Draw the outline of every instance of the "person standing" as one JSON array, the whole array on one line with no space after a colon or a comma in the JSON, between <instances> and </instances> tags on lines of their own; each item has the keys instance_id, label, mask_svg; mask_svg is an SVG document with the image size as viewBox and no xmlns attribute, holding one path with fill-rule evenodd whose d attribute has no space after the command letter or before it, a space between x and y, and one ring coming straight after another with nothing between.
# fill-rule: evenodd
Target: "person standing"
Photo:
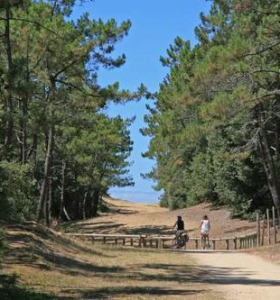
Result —
<instances>
[{"instance_id":1,"label":"person standing","mask_svg":"<svg viewBox=\"0 0 280 300\"><path fill-rule=\"evenodd\" d=\"M204 250L206 247L210 247L209 240L210 222L210 221L207 215L204 215L204 216L200 224L201 238L201 240L203 247Z\"/></svg>"}]
</instances>

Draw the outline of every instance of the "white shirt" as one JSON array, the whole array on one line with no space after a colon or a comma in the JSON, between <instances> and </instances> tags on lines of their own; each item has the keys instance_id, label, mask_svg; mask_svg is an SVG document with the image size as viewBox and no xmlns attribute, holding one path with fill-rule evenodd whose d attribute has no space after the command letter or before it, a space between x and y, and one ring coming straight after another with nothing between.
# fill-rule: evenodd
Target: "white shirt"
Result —
<instances>
[{"instance_id":1,"label":"white shirt","mask_svg":"<svg viewBox=\"0 0 280 300\"><path fill-rule=\"evenodd\" d=\"M208 220L202 220L201 231L202 232L208 232L210 229L210 221Z\"/></svg>"}]
</instances>

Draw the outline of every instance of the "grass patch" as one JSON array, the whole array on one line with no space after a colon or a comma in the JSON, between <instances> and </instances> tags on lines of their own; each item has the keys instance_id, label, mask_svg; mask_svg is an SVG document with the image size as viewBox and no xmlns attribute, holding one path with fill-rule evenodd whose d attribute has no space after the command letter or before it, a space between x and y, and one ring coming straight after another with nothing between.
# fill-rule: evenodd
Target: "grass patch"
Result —
<instances>
[{"instance_id":1,"label":"grass patch","mask_svg":"<svg viewBox=\"0 0 280 300\"><path fill-rule=\"evenodd\" d=\"M17 281L17 275L14 274L10 276L8 275L1 275L0 278L0 299L3 300L56 300L60 299L69 300L74 298L57 297L56 295L52 294L38 292L20 285Z\"/></svg>"},{"instance_id":2,"label":"grass patch","mask_svg":"<svg viewBox=\"0 0 280 300\"><path fill-rule=\"evenodd\" d=\"M35 230L19 227L8 230L9 251L5 258L6 266L4 270L5 280L11 279L17 273L17 277L9 284L0 284L0 300L19 300L78 299L156 299L195 299L199 300L206 299L213 299L218 300L222 299L221 295L212 290L201 281L201 275L205 271L191 260L189 256L180 252L173 252L115 246L91 244L79 241L75 242L48 232L48 234L42 233L36 228Z\"/></svg>"}]
</instances>

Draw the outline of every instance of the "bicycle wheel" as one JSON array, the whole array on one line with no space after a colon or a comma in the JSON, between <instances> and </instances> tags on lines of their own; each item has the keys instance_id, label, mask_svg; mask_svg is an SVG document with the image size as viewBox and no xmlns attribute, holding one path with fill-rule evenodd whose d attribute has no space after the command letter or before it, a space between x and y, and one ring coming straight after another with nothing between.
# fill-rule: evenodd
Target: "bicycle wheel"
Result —
<instances>
[{"instance_id":1,"label":"bicycle wheel","mask_svg":"<svg viewBox=\"0 0 280 300\"><path fill-rule=\"evenodd\" d=\"M204 234L202 237L202 246L203 250L205 250L207 245L206 244L206 237Z\"/></svg>"}]
</instances>

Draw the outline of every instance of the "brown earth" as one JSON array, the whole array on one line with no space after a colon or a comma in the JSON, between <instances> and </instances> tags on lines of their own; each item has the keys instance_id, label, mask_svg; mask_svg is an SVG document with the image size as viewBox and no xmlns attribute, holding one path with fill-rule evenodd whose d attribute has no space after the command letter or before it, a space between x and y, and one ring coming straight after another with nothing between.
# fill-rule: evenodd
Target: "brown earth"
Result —
<instances>
[{"instance_id":1,"label":"brown earth","mask_svg":"<svg viewBox=\"0 0 280 300\"><path fill-rule=\"evenodd\" d=\"M195 260L187 256L183 257L181 252L175 251L167 253L153 249L143 249L104 245L87 243L79 240L74 241L62 235L35 223L26 223L28 224L14 225L6 228L6 235L9 245L9 250L4 259L0 274L0 300L80 300L115 299L130 300L134 299L149 300L157 299L164 300L176 299L201 300L224 300L222 292L217 291L203 282L200 275L203 271L202 267L196 264Z\"/></svg>"},{"instance_id":2,"label":"brown earth","mask_svg":"<svg viewBox=\"0 0 280 300\"><path fill-rule=\"evenodd\" d=\"M73 224L66 230L71 231L102 233L125 233L156 234L169 234L173 232L172 228L177 216L181 215L185 222L190 237L199 237L198 226L203 215L207 214L211 222L211 238L231 237L238 236L254 232L256 231L256 223L237 219L231 219L229 211L224 208L214 208L210 205L204 204L197 205L189 208L173 211L169 211L156 205L145 205L118 200L106 199L106 202L110 209L107 213L101 214L98 218ZM264 299L273 300L280 300L280 243L272 246L266 246L256 249L231 252L196 251L188 250L185 252L189 259L195 259L201 270L201 279L207 289L214 290L220 293L228 300L260 300Z\"/></svg>"},{"instance_id":3,"label":"brown earth","mask_svg":"<svg viewBox=\"0 0 280 300\"><path fill-rule=\"evenodd\" d=\"M171 234L173 225L178 214L182 216L191 237L199 237L198 226L203 215L207 214L211 222L211 237L230 237L242 235L256 230L256 224L245 220L231 219L228 211L223 208L218 209L204 204L175 211L169 211L154 204L148 205L106 198L105 200L109 210L90 220L59 225L61 233L46 229L34 223L6 228L9 245L9 251L4 261L3 275L10 279L17 273L19 286L12 286L12 297L3 299L22 299L14 295L16 292L29 300L78 299L152 299L243 300L280 299L280 244L260 248L248 251L179 251L143 249L130 249L119 246L110 247L88 244L81 241L72 241L64 237L63 232L125 233L136 234ZM2 293L9 293L10 289L2 285L0 279L0 300Z\"/></svg>"},{"instance_id":4,"label":"brown earth","mask_svg":"<svg viewBox=\"0 0 280 300\"><path fill-rule=\"evenodd\" d=\"M203 215L207 214L211 222L211 238L228 237L232 237L256 231L256 226L255 222L250 222L245 220L233 219L230 218L230 212L224 208L215 208L208 204L202 204L187 208L171 211L160 207L156 204L147 204L133 203L128 201L105 198L105 203L110 210L106 213L102 213L96 218L85 221L77 222L66 226L66 231L77 231L87 233L112 233L141 234L169 234L173 232L173 226L179 214L185 222L185 226L191 238L192 237L199 237L199 232L198 228Z\"/></svg>"}]
</instances>

